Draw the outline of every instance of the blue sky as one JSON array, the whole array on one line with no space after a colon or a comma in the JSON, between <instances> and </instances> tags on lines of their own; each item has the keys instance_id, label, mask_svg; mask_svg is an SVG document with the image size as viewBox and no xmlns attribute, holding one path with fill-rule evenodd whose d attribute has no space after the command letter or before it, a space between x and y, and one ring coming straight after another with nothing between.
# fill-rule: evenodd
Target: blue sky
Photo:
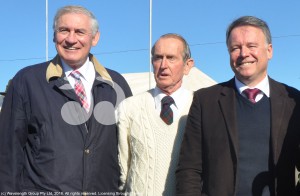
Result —
<instances>
[{"instance_id":1,"label":"blue sky","mask_svg":"<svg viewBox=\"0 0 300 196\"><path fill-rule=\"evenodd\" d=\"M180 34L185 37L191 47L192 55L195 61L195 66L218 82L225 81L233 77L229 62L229 58L225 43L225 31L231 21L243 15L253 15L263 19L269 24L273 39L273 57L269 64L268 74L274 79L300 89L300 66L297 58L300 54L300 27L299 23L300 15L300 1L296 0L279 1L269 0L254 0L250 1L240 0L153 0L152 25L152 44L163 34L172 32ZM54 14L59 7L72 4L84 6L93 12L99 21L101 37L97 46L93 48L92 52L102 64L121 73L148 72L150 67L149 60L149 0L48 0L49 21L48 46L50 59L57 55L52 39L53 35L52 26ZM0 7L0 22L1 26L0 37L1 44L0 67L0 91L4 91L7 83L19 70L29 65L35 64L46 60L45 9L45 0L12 0L3 2Z\"/></svg>"}]
</instances>

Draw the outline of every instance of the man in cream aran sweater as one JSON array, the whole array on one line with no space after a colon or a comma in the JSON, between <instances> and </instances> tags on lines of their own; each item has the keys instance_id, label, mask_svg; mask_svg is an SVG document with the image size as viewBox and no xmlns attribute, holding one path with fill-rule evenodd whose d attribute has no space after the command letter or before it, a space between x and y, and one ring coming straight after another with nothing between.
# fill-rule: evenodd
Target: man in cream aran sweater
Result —
<instances>
[{"instance_id":1,"label":"man in cream aran sweater","mask_svg":"<svg viewBox=\"0 0 300 196\"><path fill-rule=\"evenodd\" d=\"M184 75L187 75L194 64L188 44L183 37L177 34L165 34L159 38L152 48L152 63L154 70L154 75L156 82L156 87L148 91L124 100L120 105L118 109L118 114L119 120L118 124L119 132L119 162L121 170L120 189L130 195L154 196L165 195L175 196L175 172L187 116L193 97L193 92L187 90L182 87L182 80ZM164 122L160 115L162 108L162 100L165 96L169 96L173 98L174 102L170 106L173 113L169 118L170 122Z\"/></svg>"}]
</instances>

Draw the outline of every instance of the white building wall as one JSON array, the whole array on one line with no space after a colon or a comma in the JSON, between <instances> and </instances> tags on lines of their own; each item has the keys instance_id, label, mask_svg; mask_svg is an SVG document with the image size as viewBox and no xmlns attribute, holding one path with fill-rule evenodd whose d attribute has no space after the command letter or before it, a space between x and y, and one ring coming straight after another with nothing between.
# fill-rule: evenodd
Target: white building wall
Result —
<instances>
[{"instance_id":1,"label":"white building wall","mask_svg":"<svg viewBox=\"0 0 300 196\"><path fill-rule=\"evenodd\" d=\"M146 91L152 88L156 85L153 73L145 72L143 73L134 73L122 74L128 83L131 88L133 95ZM195 67L193 67L188 75L183 77L183 85L185 88L193 91L216 84L216 81L215 81Z\"/></svg>"},{"instance_id":2,"label":"white building wall","mask_svg":"<svg viewBox=\"0 0 300 196\"><path fill-rule=\"evenodd\" d=\"M122 74L128 83L131 88L133 95L146 91L152 88L156 85L154 78L153 73L145 72L141 73L132 73ZM193 67L188 75L184 77L183 81L183 85L185 88L193 91L216 84L216 81L215 81L195 67ZM3 100L3 96L0 95L0 112Z\"/></svg>"}]
</instances>

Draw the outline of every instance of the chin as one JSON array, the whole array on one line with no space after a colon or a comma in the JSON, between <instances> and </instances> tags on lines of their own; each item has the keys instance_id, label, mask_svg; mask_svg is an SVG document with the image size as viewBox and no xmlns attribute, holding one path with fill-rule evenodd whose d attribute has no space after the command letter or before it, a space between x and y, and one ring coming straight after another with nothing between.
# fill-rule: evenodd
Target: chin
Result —
<instances>
[{"instance_id":1,"label":"chin","mask_svg":"<svg viewBox=\"0 0 300 196\"><path fill-rule=\"evenodd\" d=\"M170 86L170 84L161 83L157 83L157 86L162 89L168 89Z\"/></svg>"},{"instance_id":2,"label":"chin","mask_svg":"<svg viewBox=\"0 0 300 196\"><path fill-rule=\"evenodd\" d=\"M71 68L75 69L80 67L80 63L79 65L78 61L65 61L65 63L67 63Z\"/></svg>"}]
</instances>

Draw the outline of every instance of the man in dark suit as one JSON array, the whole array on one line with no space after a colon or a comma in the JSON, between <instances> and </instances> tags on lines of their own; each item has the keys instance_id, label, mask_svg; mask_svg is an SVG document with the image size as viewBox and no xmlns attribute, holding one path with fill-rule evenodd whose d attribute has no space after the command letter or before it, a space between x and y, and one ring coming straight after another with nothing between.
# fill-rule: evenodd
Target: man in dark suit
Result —
<instances>
[{"instance_id":1,"label":"man in dark suit","mask_svg":"<svg viewBox=\"0 0 300 196\"><path fill-rule=\"evenodd\" d=\"M177 181L177 195L200 195L223 196L281 195L288 196L295 195L295 169L298 153L300 118L298 105L299 99L299 91L293 88L275 81L268 76L267 71L268 62L272 57L273 50L270 31L267 24L263 20L250 16L244 16L234 21L228 28L226 36L226 41L230 57L231 68L235 74L234 78L226 82L204 89L198 90L195 94L188 118L178 166L176 173Z\"/></svg>"}]
</instances>

